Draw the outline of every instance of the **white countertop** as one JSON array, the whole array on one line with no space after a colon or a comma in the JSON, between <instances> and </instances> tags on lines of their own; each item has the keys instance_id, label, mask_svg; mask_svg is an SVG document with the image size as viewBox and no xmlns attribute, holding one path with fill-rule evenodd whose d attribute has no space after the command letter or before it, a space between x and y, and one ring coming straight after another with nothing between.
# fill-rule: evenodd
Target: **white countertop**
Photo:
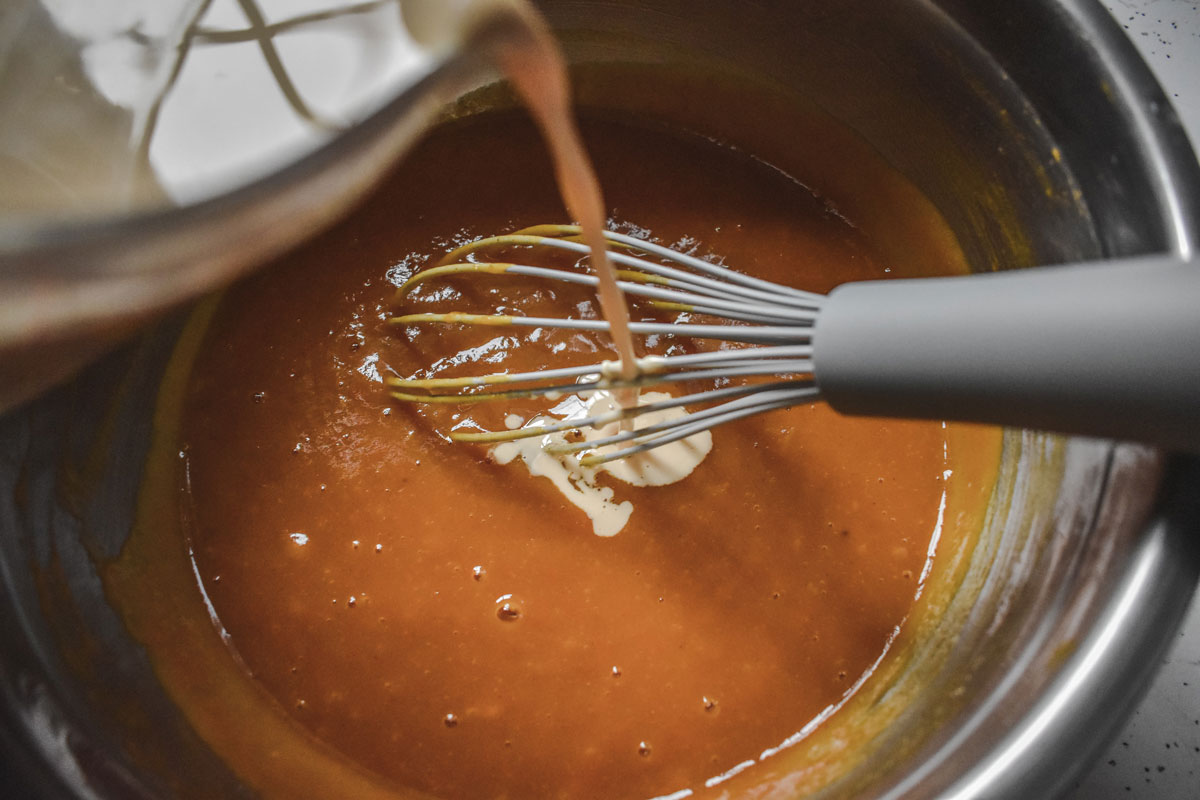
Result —
<instances>
[{"instance_id":1,"label":"white countertop","mask_svg":"<svg viewBox=\"0 0 1200 800\"><path fill-rule=\"evenodd\" d=\"M1149 692L1121 733L1078 783L1065 800L1108 800L1146 798L1154 800L1200 800L1200 593L1193 599L1188 615ZM1200 0L1108 0L1104 3L1126 30L1156 75L1181 117L1195 147L1200 148Z\"/></svg>"}]
</instances>

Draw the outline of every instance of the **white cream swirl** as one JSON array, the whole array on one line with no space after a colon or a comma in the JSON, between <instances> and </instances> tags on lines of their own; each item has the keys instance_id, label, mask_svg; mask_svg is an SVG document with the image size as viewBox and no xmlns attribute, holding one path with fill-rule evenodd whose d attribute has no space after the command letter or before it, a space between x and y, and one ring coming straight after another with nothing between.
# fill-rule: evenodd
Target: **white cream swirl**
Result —
<instances>
[{"instance_id":1,"label":"white cream swirl","mask_svg":"<svg viewBox=\"0 0 1200 800\"><path fill-rule=\"evenodd\" d=\"M617 501L613 487L598 485L597 478L601 471L634 486L662 486L681 481L695 470L712 449L712 434L707 430L648 451L590 468L581 466L576 454L550 454L547 446L567 442L563 432L502 443L493 448L490 455L499 464L508 464L520 457L532 475L549 479L566 499L585 512L592 522L594 534L607 537L615 535L625 527L634 509L631 500ZM548 412L551 416L537 416L525 423L524 427L544 425L616 411L619 407L611 393L601 391L585 399L577 395L568 396ZM634 419L634 430L684 416L686 409L675 407L646 413ZM619 432L619 423L614 422L605 426L580 429L585 441L595 441ZM670 399L671 395L660 392L648 392L639 397L639 405L648 405ZM588 452L600 453L613 452L625 445L617 444L604 446ZM521 427L521 419L513 415L506 421L510 428Z\"/></svg>"}]
</instances>

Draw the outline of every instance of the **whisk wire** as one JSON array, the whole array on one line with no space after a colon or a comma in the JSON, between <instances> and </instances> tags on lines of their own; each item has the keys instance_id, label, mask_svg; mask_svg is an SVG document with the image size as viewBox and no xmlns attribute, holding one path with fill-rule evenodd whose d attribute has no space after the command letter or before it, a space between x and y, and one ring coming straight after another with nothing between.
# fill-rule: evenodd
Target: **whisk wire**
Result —
<instances>
[{"instance_id":1,"label":"whisk wire","mask_svg":"<svg viewBox=\"0 0 1200 800\"><path fill-rule=\"evenodd\" d=\"M800 393L765 404L730 410L720 415L692 422L693 414L688 414L676 420L677 424L670 430L634 446L610 453L586 455L579 459L580 466L591 467L628 457L686 438L717 426L768 411L790 407L799 403L815 401L819 396L819 390L814 386L810 392Z\"/></svg>"},{"instance_id":2,"label":"whisk wire","mask_svg":"<svg viewBox=\"0 0 1200 800\"><path fill-rule=\"evenodd\" d=\"M792 381L779 384L772 383L746 384L695 393L581 418L569 418L556 423L531 425L512 430L467 432L453 430L449 435L454 441L492 443L516 440L591 427L602 427L611 423L669 409L715 402L726 398L765 392L782 387L805 388L813 386L812 381Z\"/></svg>"},{"instance_id":3,"label":"whisk wire","mask_svg":"<svg viewBox=\"0 0 1200 800\"><path fill-rule=\"evenodd\" d=\"M651 280L656 277L629 270L619 270L617 285L626 294L651 298L655 307L665 310L685 311L747 322L786 324L791 323L800 324L811 323L815 316L814 310L727 299L662 287L674 283L668 279ZM461 262L434 267L415 274L396 291L400 298L417 285L435 277L474 273L519 275L595 287L599 279L593 275L513 263L491 263Z\"/></svg>"},{"instance_id":4,"label":"whisk wire","mask_svg":"<svg viewBox=\"0 0 1200 800\"><path fill-rule=\"evenodd\" d=\"M649 241L613 231L604 231L607 239L632 249L641 250L657 257L681 264L697 272L746 287L760 289L777 298L782 294L810 301L818 302L824 298L820 295L780 285L775 283L733 271L725 267L663 246ZM564 226L563 230L568 230L577 236L581 229L575 226ZM517 232L519 234L528 233L531 229L527 228Z\"/></svg>"},{"instance_id":5,"label":"whisk wire","mask_svg":"<svg viewBox=\"0 0 1200 800\"><path fill-rule=\"evenodd\" d=\"M714 324L682 323L630 322L630 331L643 336L654 334L756 344L781 344L810 339L810 334L798 332L796 327L777 326L739 327ZM461 324L504 327L509 326L534 327L602 332L609 331L609 324L603 320L475 314L460 312L418 313L389 318L389 324L403 326L421 323Z\"/></svg>"},{"instance_id":6,"label":"whisk wire","mask_svg":"<svg viewBox=\"0 0 1200 800\"><path fill-rule=\"evenodd\" d=\"M385 382L392 388L391 395L397 399L421 402L443 402L474 403L502 399L525 399L539 396L579 392L607 391L629 388L640 388L665 383L676 383L686 380L722 380L734 377L752 377L764 375L811 374L811 360L777 361L737 366L642 375L630 381L613 378L603 378L573 383L562 383L497 392L413 394L402 390L409 388L408 379L388 378Z\"/></svg>"},{"instance_id":7,"label":"whisk wire","mask_svg":"<svg viewBox=\"0 0 1200 800\"><path fill-rule=\"evenodd\" d=\"M769 406L782 401L807 396L811 393L811 383L809 387L798 389L780 389L772 388L761 395L739 398L720 405L688 413L687 418L689 424L713 418L717 418L739 409L762 406ZM563 454L604 447L628 441L632 439L647 439L656 434L679 427L678 418L674 418L600 438L587 441L549 445L546 451L555 454Z\"/></svg>"},{"instance_id":8,"label":"whisk wire","mask_svg":"<svg viewBox=\"0 0 1200 800\"><path fill-rule=\"evenodd\" d=\"M766 360L811 360L813 348L805 345L787 346L743 348L664 356L650 356L637 359L639 373L649 375L665 372L669 369L689 368L699 365L745 366ZM585 365L519 373L495 373L484 375L436 378L408 378L388 377L385 382L390 386L410 388L463 388L504 383L516 383L576 378L588 375L615 376L621 374L619 361L604 361Z\"/></svg>"},{"instance_id":9,"label":"whisk wire","mask_svg":"<svg viewBox=\"0 0 1200 800\"><path fill-rule=\"evenodd\" d=\"M702 265L701 275L615 251L607 253L611 262L634 268L638 271L657 276L688 286L697 293L709 293L717 297L735 296L758 300L769 304L814 309L819 308L825 298L819 294L797 290L746 276L724 267L654 245L655 251L647 249L652 243L606 230L605 238L627 249L640 249L673 262L691 266ZM479 251L497 247L527 246L561 249L583 256L591 253L586 244L573 238L557 238L528 234L539 225L512 234L483 238L457 248L438 262L439 266L461 261Z\"/></svg>"}]
</instances>

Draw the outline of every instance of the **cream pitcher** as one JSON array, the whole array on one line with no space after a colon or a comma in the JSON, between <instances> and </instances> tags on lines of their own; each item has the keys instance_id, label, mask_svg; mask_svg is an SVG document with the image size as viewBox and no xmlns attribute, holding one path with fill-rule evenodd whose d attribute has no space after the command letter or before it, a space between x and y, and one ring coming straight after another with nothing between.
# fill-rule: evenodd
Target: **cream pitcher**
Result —
<instances>
[{"instance_id":1,"label":"cream pitcher","mask_svg":"<svg viewBox=\"0 0 1200 800\"><path fill-rule=\"evenodd\" d=\"M284 12L253 0L109 0L95 3L19 0L0 10L0 354L0 410L11 407L53 384L137 328L146 318L225 283L326 225L363 194L452 98L495 78L485 60L459 46L452 32L470 20L469 2L350 2L290 5Z\"/></svg>"}]
</instances>

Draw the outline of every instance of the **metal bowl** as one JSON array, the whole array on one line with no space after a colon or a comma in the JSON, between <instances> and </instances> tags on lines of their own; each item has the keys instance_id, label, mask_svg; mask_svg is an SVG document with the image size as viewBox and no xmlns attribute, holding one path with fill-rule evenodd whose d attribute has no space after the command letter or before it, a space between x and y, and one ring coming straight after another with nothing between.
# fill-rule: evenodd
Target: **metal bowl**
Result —
<instances>
[{"instance_id":1,"label":"metal bowl","mask_svg":"<svg viewBox=\"0 0 1200 800\"><path fill-rule=\"evenodd\" d=\"M1193 249L1200 224L1200 169L1169 103L1113 20L1097 3L1080 0L747 3L561 1L542 3L576 64L639 63L748 76L839 120L926 193L950 223L976 269ZM935 797L1047 797L1059 792L1106 741L1138 699L1185 610L1200 571L1200 462L1127 445L1010 430L985 529L970 546L950 554L936 593L907 624L919 643L868 692L852 699L829 732L821 728L716 788L726 796ZM67 384L0 418L0 574L6 614L0 617L0 740L32 797L248 796L252 794L192 730L160 686L139 643L131 640L104 595L97 573L128 537L152 426L155 390L180 325L170 318ZM182 209L155 209L27 240L77 263L99 254L115 263L161 253L179 265L220 241L241 244L302 210L306 226L330 218L402 149L437 100L487 82L492 76L472 58L452 55L430 67L428 76L365 120L277 174ZM225 278L300 234L296 231L230 256L214 278L179 284L169 303ZM337 180L338 191L304 195L325 179Z\"/></svg>"}]
</instances>

